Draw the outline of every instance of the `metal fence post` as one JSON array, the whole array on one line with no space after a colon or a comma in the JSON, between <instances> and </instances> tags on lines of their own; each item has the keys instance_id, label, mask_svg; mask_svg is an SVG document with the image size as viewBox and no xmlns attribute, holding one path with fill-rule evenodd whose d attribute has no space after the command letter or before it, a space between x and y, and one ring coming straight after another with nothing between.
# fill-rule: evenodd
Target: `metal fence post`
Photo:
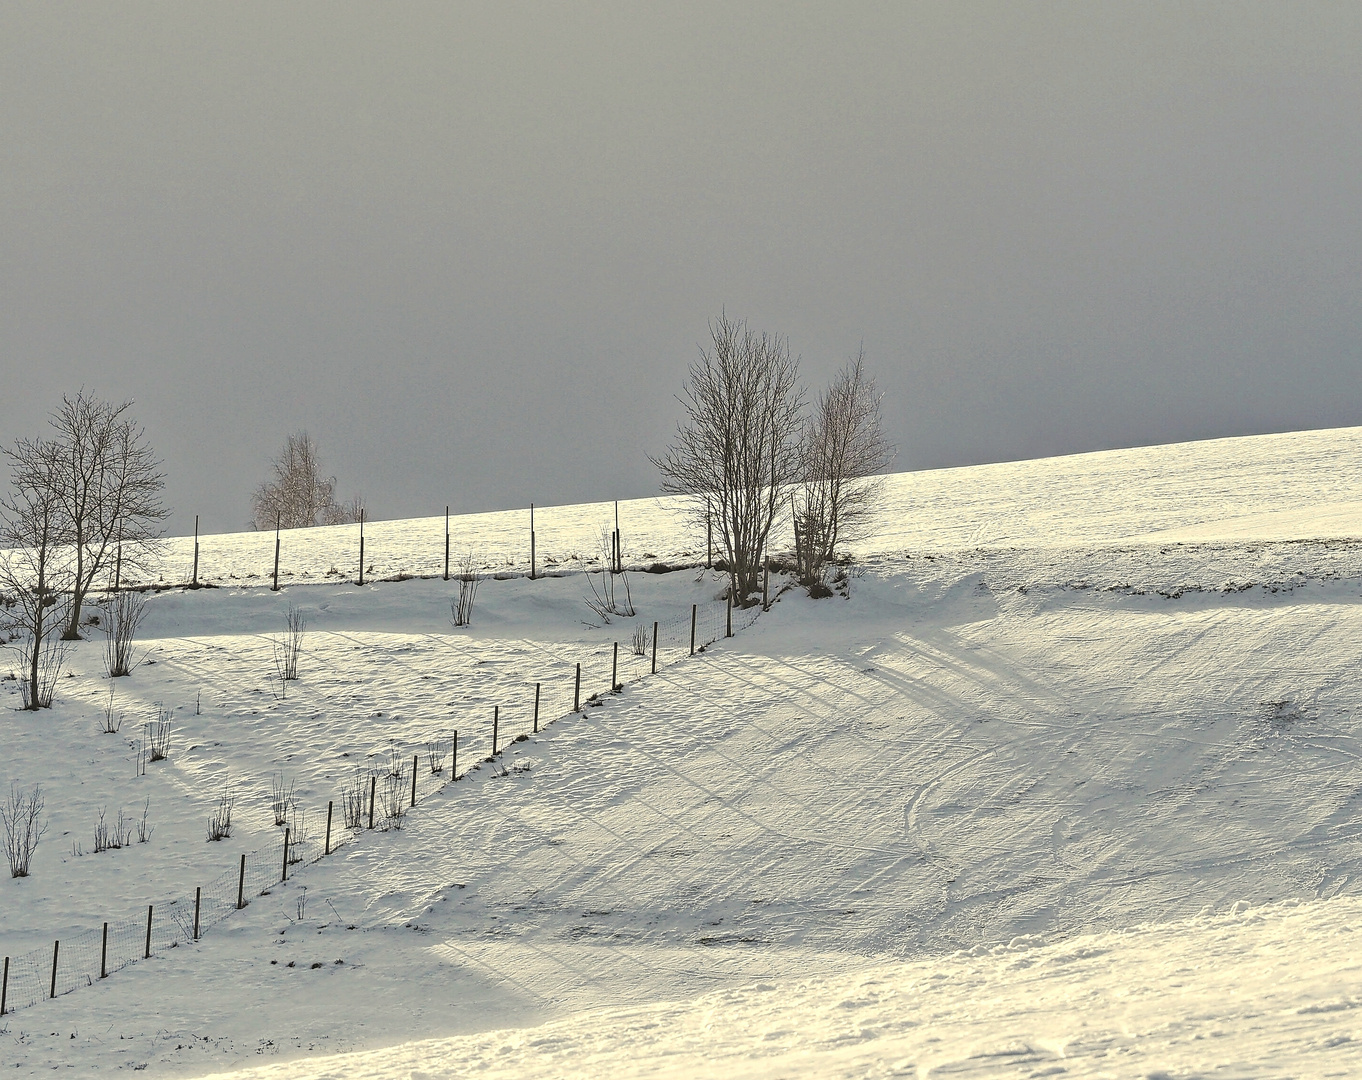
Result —
<instances>
[{"instance_id":1,"label":"metal fence post","mask_svg":"<svg viewBox=\"0 0 1362 1080\"><path fill-rule=\"evenodd\" d=\"M419 755L414 755L413 762L413 767L412 784L410 806L413 807L416 805L416 800L417 778L419 762Z\"/></svg>"},{"instance_id":2,"label":"metal fence post","mask_svg":"<svg viewBox=\"0 0 1362 1080\"><path fill-rule=\"evenodd\" d=\"M533 730L536 735L539 731L539 716L540 706L541 684L536 681L535 688L534 715L533 722Z\"/></svg>"},{"instance_id":3,"label":"metal fence post","mask_svg":"<svg viewBox=\"0 0 1362 1080\"><path fill-rule=\"evenodd\" d=\"M329 800L324 851L324 855L330 855L330 843L332 828L333 802Z\"/></svg>"},{"instance_id":4,"label":"metal fence post","mask_svg":"<svg viewBox=\"0 0 1362 1080\"><path fill-rule=\"evenodd\" d=\"M240 866L238 890L237 909L239 910L245 906L244 893L244 882L247 857L246 853L242 853L240 861Z\"/></svg>"},{"instance_id":5,"label":"metal fence post","mask_svg":"<svg viewBox=\"0 0 1362 1080\"><path fill-rule=\"evenodd\" d=\"M197 941L199 937L201 900L201 887L196 887L193 927L193 940Z\"/></svg>"},{"instance_id":6,"label":"metal fence post","mask_svg":"<svg viewBox=\"0 0 1362 1080\"><path fill-rule=\"evenodd\" d=\"M149 959L151 954L151 944L153 913L153 905L148 905L147 926L143 959Z\"/></svg>"},{"instance_id":7,"label":"metal fence post","mask_svg":"<svg viewBox=\"0 0 1362 1080\"><path fill-rule=\"evenodd\" d=\"M50 998L55 998L58 962L59 950L59 939L54 942L54 948L51 973Z\"/></svg>"},{"instance_id":8,"label":"metal fence post","mask_svg":"<svg viewBox=\"0 0 1362 1080\"><path fill-rule=\"evenodd\" d=\"M104 921L102 933L100 975L101 980L107 976L107 954L108 932L108 923Z\"/></svg>"},{"instance_id":9,"label":"metal fence post","mask_svg":"<svg viewBox=\"0 0 1362 1080\"><path fill-rule=\"evenodd\" d=\"M653 627L652 643L651 674L656 674L657 666L658 625L656 620Z\"/></svg>"},{"instance_id":10,"label":"metal fence post","mask_svg":"<svg viewBox=\"0 0 1362 1080\"><path fill-rule=\"evenodd\" d=\"M690 627L690 655L694 656L695 650L695 643L698 605L693 603Z\"/></svg>"},{"instance_id":11,"label":"metal fence post","mask_svg":"<svg viewBox=\"0 0 1362 1080\"><path fill-rule=\"evenodd\" d=\"M581 663L576 664L576 670L574 690L574 712L580 711L580 695L581 673Z\"/></svg>"},{"instance_id":12,"label":"metal fence post","mask_svg":"<svg viewBox=\"0 0 1362 1080\"><path fill-rule=\"evenodd\" d=\"M283 864L282 868L281 881L287 882L287 871L289 855L289 845L290 829L286 826L283 842Z\"/></svg>"}]
</instances>

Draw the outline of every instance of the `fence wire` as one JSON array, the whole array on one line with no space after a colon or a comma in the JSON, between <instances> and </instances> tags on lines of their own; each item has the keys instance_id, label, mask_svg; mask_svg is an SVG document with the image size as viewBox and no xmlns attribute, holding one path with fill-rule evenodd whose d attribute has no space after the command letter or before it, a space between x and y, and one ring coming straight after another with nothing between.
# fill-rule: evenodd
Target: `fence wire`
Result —
<instances>
[{"instance_id":1,"label":"fence wire","mask_svg":"<svg viewBox=\"0 0 1362 1080\"><path fill-rule=\"evenodd\" d=\"M358 766L330 807L331 824L328 838L328 808L296 812L273 843L240 856L236 864L194 891L148 906L147 910L18 956L4 958L0 979L0 1016L91 984L132 963L191 942L298 871L357 838L363 831L400 829L408 812L422 799L555 720L584 711L617 688L646 679L651 673L682 661L728 635L750 627L762 611L760 604L743 610L721 602L694 605L690 614L652 623L639 620L627 625L629 638L597 651L574 669L528 685L517 700L493 707L492 715L464 713L448 721L446 729L392 753L382 765Z\"/></svg>"}]
</instances>

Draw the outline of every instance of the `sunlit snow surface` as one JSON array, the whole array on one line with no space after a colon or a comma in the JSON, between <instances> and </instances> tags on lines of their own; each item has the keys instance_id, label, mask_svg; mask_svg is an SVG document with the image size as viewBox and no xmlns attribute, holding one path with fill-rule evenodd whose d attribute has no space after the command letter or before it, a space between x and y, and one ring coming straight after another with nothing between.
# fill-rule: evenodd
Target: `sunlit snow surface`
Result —
<instances>
[{"instance_id":1,"label":"sunlit snow surface","mask_svg":"<svg viewBox=\"0 0 1362 1080\"><path fill-rule=\"evenodd\" d=\"M484 582L472 629L449 626L450 583L436 579L353 584L354 527L284 535L285 591L260 589L273 536L202 537L201 576L229 587L155 594L146 631L152 660L115 690L129 727L119 737L94 734L104 694L97 641L80 645L52 714L12 714L0 735L6 778L45 785L53 824L27 881L0 881L0 948L18 953L184 891L272 837L268 776L283 770L316 808L355 764L458 724L476 747L488 741L492 703L523 706L535 680L551 688L553 727L508 751L504 778L485 769L423 802L400 833L370 833L185 947L3 1020L0 1061L29 1071L72 1065L190 1076L278 1059L282 1075L760 1075L781 1076L998 1075L1348 1075L1362 1073L1362 978L1353 944L1362 892L1362 746L1355 729L1362 583L1362 430L1349 428L890 477L885 527L862 547L847 599L813 602L791 591L750 629L686 661L689 605L714 601L723 580L697 571L631 575L638 617L600 626L585 606L586 577L565 568L614 517L610 506L536 511L540 557L555 557L564 576L528 581L528 514L453 519L451 545L515 576ZM572 664L606 683L611 644L658 620L671 635L656 678L626 646L626 692L582 718L563 715ZM663 503L620 504L626 561L692 563L705 547ZM375 576L441 573L444 518L368 526ZM158 831L150 845L74 857L101 805L139 811L149 797ZM281 699L271 687L272 642L290 603L310 618L302 678ZM158 702L176 709L178 751L137 778L127 735ZM225 782L241 791L239 834L206 844L203 821ZM390 1047L340 1064L293 1059Z\"/></svg>"}]
</instances>

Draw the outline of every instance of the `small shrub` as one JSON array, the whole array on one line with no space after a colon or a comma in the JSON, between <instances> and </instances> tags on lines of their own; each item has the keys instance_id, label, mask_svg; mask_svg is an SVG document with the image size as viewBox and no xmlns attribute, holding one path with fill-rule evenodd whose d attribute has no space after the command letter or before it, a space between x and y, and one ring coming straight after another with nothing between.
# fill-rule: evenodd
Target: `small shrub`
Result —
<instances>
[{"instance_id":1,"label":"small shrub","mask_svg":"<svg viewBox=\"0 0 1362 1080\"><path fill-rule=\"evenodd\" d=\"M108 734L119 733L124 714L114 714L114 689L110 684L108 700L104 706L100 732Z\"/></svg>"},{"instance_id":2,"label":"small shrub","mask_svg":"<svg viewBox=\"0 0 1362 1080\"><path fill-rule=\"evenodd\" d=\"M354 777L349 781L343 782L341 788L341 800L345 828L358 829L362 827L367 807L368 787L368 778L356 768Z\"/></svg>"},{"instance_id":3,"label":"small shrub","mask_svg":"<svg viewBox=\"0 0 1362 1080\"><path fill-rule=\"evenodd\" d=\"M106 821L106 808L101 808L98 812L98 820L95 825L93 851L97 853L112 849L120 849L131 844L132 824L127 821L121 808L117 819L111 830Z\"/></svg>"},{"instance_id":4,"label":"small shrub","mask_svg":"<svg viewBox=\"0 0 1362 1080\"><path fill-rule=\"evenodd\" d=\"M299 607L290 604L286 617L286 627L282 636L274 641L274 662L277 675L282 683L298 680L298 665L306 624L306 620Z\"/></svg>"},{"instance_id":5,"label":"small shrub","mask_svg":"<svg viewBox=\"0 0 1362 1080\"><path fill-rule=\"evenodd\" d=\"M288 821L289 849L288 855L290 864L301 863L304 859L304 848L309 836L305 810L300 810L295 803L291 802Z\"/></svg>"},{"instance_id":6,"label":"small shrub","mask_svg":"<svg viewBox=\"0 0 1362 1080\"><path fill-rule=\"evenodd\" d=\"M153 762L168 759L170 746L173 712L158 701L155 706L157 711L157 718L146 725L146 739L149 761Z\"/></svg>"},{"instance_id":7,"label":"small shrub","mask_svg":"<svg viewBox=\"0 0 1362 1080\"><path fill-rule=\"evenodd\" d=\"M409 789L402 776L390 774L382 778L379 788L379 795L385 830L401 830L408 807Z\"/></svg>"},{"instance_id":8,"label":"small shrub","mask_svg":"<svg viewBox=\"0 0 1362 1080\"><path fill-rule=\"evenodd\" d=\"M636 627L631 640L631 646L633 655L640 657L646 656L648 651L649 639L648 629L644 624L640 623Z\"/></svg>"},{"instance_id":9,"label":"small shrub","mask_svg":"<svg viewBox=\"0 0 1362 1080\"><path fill-rule=\"evenodd\" d=\"M431 774L439 774L443 772L443 759L445 755L444 742L438 741L429 741L425 743L426 754Z\"/></svg>"},{"instance_id":10,"label":"small shrub","mask_svg":"<svg viewBox=\"0 0 1362 1080\"><path fill-rule=\"evenodd\" d=\"M458 595L451 602L451 622L457 628L470 625L477 589L481 577L472 553L464 556L459 563L457 577L459 588Z\"/></svg>"},{"instance_id":11,"label":"small shrub","mask_svg":"<svg viewBox=\"0 0 1362 1080\"><path fill-rule=\"evenodd\" d=\"M208 820L207 833L209 842L230 838L232 826L232 813L235 802L235 795L224 790L219 799L217 807Z\"/></svg>"},{"instance_id":12,"label":"small shrub","mask_svg":"<svg viewBox=\"0 0 1362 1080\"><path fill-rule=\"evenodd\" d=\"M130 675L140 661L136 660L134 654L136 632L145 615L146 598L139 592L127 590L117 592L105 604L105 614L107 618L105 652L106 667L110 678L125 677Z\"/></svg>"},{"instance_id":13,"label":"small shrub","mask_svg":"<svg viewBox=\"0 0 1362 1080\"><path fill-rule=\"evenodd\" d=\"M139 844L149 842L155 827L148 824L149 804L149 797L144 804L144 811L138 823L137 828L138 837L137 841Z\"/></svg>"},{"instance_id":14,"label":"small shrub","mask_svg":"<svg viewBox=\"0 0 1362 1080\"><path fill-rule=\"evenodd\" d=\"M45 803L41 787L36 785L29 792L21 792L12 784L8 800L0 805L0 821L5 833L6 854L12 878L25 877L29 875L32 857L48 825L41 819Z\"/></svg>"},{"instance_id":15,"label":"small shrub","mask_svg":"<svg viewBox=\"0 0 1362 1080\"><path fill-rule=\"evenodd\" d=\"M295 780L286 781L282 772L271 777L271 805L275 826L286 825L294 799Z\"/></svg>"}]
</instances>

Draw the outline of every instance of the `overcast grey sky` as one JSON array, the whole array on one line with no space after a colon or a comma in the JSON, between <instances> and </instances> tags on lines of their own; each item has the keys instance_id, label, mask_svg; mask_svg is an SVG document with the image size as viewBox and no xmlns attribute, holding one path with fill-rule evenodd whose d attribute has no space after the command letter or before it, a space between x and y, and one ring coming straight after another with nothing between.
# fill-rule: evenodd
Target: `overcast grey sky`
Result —
<instances>
[{"instance_id":1,"label":"overcast grey sky","mask_svg":"<svg viewBox=\"0 0 1362 1080\"><path fill-rule=\"evenodd\" d=\"M3 4L0 18L0 440L37 432L61 393L84 386L110 398L132 398L167 468L176 528L239 529L249 520L249 494L288 431L309 429L345 496L362 491L376 518L635 496L657 491L648 455L674 428L681 377L720 309L787 336L815 385L864 342L902 468L931 467L1222 435L1362 423L1362 4L878 3L306 4L234 3Z\"/></svg>"}]
</instances>

